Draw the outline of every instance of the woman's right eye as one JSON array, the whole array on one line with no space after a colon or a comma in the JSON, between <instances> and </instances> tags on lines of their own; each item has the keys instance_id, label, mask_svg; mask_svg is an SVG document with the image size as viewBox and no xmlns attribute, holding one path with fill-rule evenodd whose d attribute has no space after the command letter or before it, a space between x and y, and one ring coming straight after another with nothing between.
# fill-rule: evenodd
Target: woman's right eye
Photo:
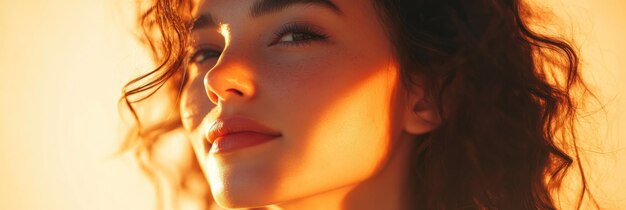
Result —
<instances>
[{"instance_id":1,"label":"woman's right eye","mask_svg":"<svg viewBox=\"0 0 626 210\"><path fill-rule=\"evenodd\" d=\"M193 64L200 64L209 59L215 58L219 58L220 54L221 56L221 51L210 49L205 48L201 48L194 52L190 58L190 63Z\"/></svg>"}]
</instances>

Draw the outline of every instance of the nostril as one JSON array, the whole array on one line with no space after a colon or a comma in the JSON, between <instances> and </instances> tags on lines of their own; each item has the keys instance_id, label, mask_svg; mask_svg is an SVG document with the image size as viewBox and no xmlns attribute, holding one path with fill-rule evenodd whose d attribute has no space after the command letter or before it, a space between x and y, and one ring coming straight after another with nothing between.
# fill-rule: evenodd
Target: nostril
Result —
<instances>
[{"instance_id":1,"label":"nostril","mask_svg":"<svg viewBox=\"0 0 626 210\"><path fill-rule=\"evenodd\" d=\"M236 94L238 96L243 96L244 94L240 91L236 89L232 89L232 88L225 91L229 93Z\"/></svg>"},{"instance_id":2,"label":"nostril","mask_svg":"<svg viewBox=\"0 0 626 210\"><path fill-rule=\"evenodd\" d=\"M218 104L219 100L219 96L213 92L210 92L209 94L209 98L212 103L216 105Z\"/></svg>"},{"instance_id":3,"label":"nostril","mask_svg":"<svg viewBox=\"0 0 626 210\"><path fill-rule=\"evenodd\" d=\"M227 98L236 97L240 97L244 96L244 93L242 91L235 89L232 88L225 91L223 92L226 94L218 94L215 92L211 91L209 94L209 98L213 103L217 105L218 104L220 100L227 100Z\"/></svg>"}]
</instances>

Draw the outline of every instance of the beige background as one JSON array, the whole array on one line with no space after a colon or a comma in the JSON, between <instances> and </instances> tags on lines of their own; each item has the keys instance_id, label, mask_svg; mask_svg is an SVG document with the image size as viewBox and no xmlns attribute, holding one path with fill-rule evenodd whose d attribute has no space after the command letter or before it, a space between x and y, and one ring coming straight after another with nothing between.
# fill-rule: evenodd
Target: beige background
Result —
<instances>
[{"instance_id":1,"label":"beige background","mask_svg":"<svg viewBox=\"0 0 626 210\"><path fill-rule=\"evenodd\" d=\"M149 66L145 52L131 37L133 1L111 0L107 1L89 0L26 0L20 1L0 0L0 210L50 209L55 210L103 209L152 209L154 200L149 182L141 175L129 156L109 158L121 140L124 126L119 120L116 101L120 93L120 87L132 76ZM595 154L591 160L592 181L599 200L608 209L626 209L626 136L626 85L626 73L623 69L626 61L626 0L574 0L559 2L551 0L550 3L563 18L574 22L573 30L582 47L585 75L591 81L606 105L606 117L585 120L596 127L584 129L584 135L596 137L593 142L586 144L589 152L604 149L604 154Z\"/></svg>"}]
</instances>

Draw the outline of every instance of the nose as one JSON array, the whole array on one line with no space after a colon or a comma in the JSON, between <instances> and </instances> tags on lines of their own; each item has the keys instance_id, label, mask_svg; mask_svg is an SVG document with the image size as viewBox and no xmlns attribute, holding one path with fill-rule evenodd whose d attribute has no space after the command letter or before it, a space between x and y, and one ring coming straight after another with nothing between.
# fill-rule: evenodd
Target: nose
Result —
<instances>
[{"instance_id":1,"label":"nose","mask_svg":"<svg viewBox=\"0 0 626 210\"><path fill-rule=\"evenodd\" d=\"M252 72L243 62L235 59L225 58L227 59L220 59L216 65L209 71L205 74L204 83L206 92L211 102L217 105L221 102L241 102L246 101L253 97L255 93L255 87Z\"/></svg>"}]
</instances>

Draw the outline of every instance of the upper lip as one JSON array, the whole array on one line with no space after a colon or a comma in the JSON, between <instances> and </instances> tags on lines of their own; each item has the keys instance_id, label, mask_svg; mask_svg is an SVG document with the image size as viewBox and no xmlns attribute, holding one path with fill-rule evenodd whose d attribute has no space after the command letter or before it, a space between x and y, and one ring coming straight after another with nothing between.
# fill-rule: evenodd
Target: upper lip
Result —
<instances>
[{"instance_id":1,"label":"upper lip","mask_svg":"<svg viewBox=\"0 0 626 210\"><path fill-rule=\"evenodd\" d=\"M210 127L206 135L207 139L211 145L213 144L217 138L237 133L248 132L258 133L264 135L279 137L282 134L253 120L241 117L230 117L228 118L219 118L214 121Z\"/></svg>"}]
</instances>

